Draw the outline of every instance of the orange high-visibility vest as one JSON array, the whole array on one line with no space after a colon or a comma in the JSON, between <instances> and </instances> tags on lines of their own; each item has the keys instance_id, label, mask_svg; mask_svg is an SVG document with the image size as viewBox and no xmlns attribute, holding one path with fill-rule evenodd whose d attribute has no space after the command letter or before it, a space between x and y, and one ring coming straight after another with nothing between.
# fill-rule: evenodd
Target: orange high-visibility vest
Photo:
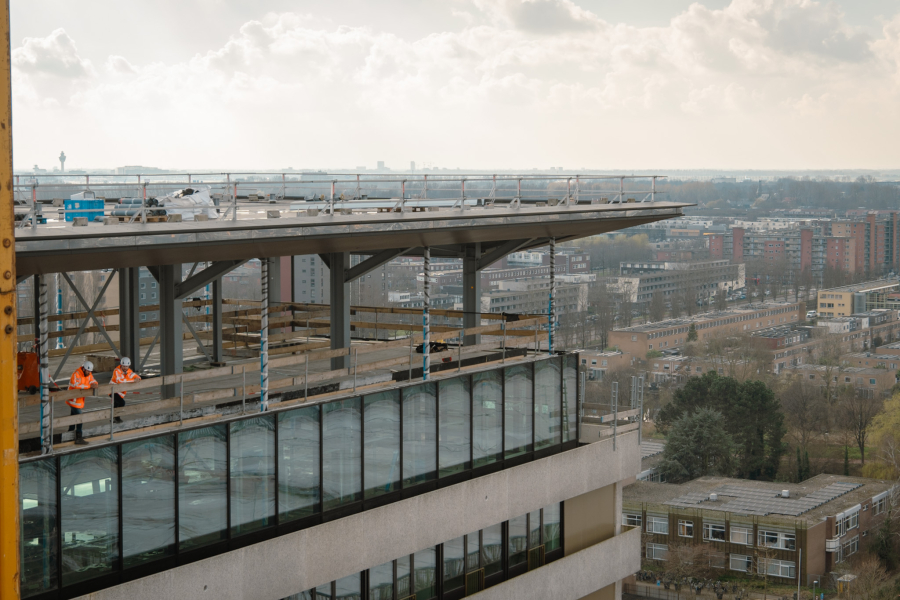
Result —
<instances>
[{"instance_id":1,"label":"orange high-visibility vest","mask_svg":"<svg viewBox=\"0 0 900 600\"><path fill-rule=\"evenodd\" d=\"M85 373L83 369L80 366L71 376L68 389L70 390L75 389L91 389L93 383L97 383L91 372ZM82 409L84 408L84 397L66 400L66 404L73 408Z\"/></svg>"},{"instance_id":2,"label":"orange high-visibility vest","mask_svg":"<svg viewBox=\"0 0 900 600\"><path fill-rule=\"evenodd\" d=\"M118 365L114 371L110 383L116 385L138 381L142 378L129 368ZM127 392L117 389L116 388L115 393L121 395L123 400Z\"/></svg>"}]
</instances>

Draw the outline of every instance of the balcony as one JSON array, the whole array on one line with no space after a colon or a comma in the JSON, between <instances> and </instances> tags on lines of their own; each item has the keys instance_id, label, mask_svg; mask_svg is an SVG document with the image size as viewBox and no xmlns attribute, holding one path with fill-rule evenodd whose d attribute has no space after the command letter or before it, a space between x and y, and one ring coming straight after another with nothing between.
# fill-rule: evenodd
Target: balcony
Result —
<instances>
[{"instance_id":1,"label":"balcony","mask_svg":"<svg viewBox=\"0 0 900 600\"><path fill-rule=\"evenodd\" d=\"M826 539L825 544L825 548L826 552L832 553L840 551L841 545L839 538L833 538L831 539Z\"/></svg>"}]
</instances>

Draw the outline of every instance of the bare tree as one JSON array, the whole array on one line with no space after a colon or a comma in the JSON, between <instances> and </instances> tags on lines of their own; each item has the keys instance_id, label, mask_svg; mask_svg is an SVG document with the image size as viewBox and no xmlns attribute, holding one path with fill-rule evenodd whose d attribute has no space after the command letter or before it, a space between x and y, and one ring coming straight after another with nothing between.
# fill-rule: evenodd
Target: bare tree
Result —
<instances>
[{"instance_id":1,"label":"bare tree","mask_svg":"<svg viewBox=\"0 0 900 600\"><path fill-rule=\"evenodd\" d=\"M633 308L634 304L633 300L634 290L630 281L621 285L621 289L619 294L618 313L618 320L617 322L619 327L628 327L632 324L633 316Z\"/></svg>"},{"instance_id":2,"label":"bare tree","mask_svg":"<svg viewBox=\"0 0 900 600\"><path fill-rule=\"evenodd\" d=\"M835 396L835 388L840 375L843 369L843 364L841 357L844 351L844 346L841 334L836 334L826 333L820 337L816 354L818 364L825 367L823 377L825 381L824 394L830 405L833 404Z\"/></svg>"},{"instance_id":3,"label":"bare tree","mask_svg":"<svg viewBox=\"0 0 900 600\"><path fill-rule=\"evenodd\" d=\"M590 288L588 294L588 301L589 309L593 314L591 324L594 330L594 339L599 338L601 346L606 348L608 340L607 333L615 327L616 305L615 298L605 278L594 283Z\"/></svg>"},{"instance_id":4,"label":"bare tree","mask_svg":"<svg viewBox=\"0 0 900 600\"><path fill-rule=\"evenodd\" d=\"M854 389L850 386L841 386L838 393L837 420L856 444L860 451L862 465L865 464L865 447L868 436L868 431L871 421L879 412L884 404L882 399L877 397L873 390L863 389Z\"/></svg>"},{"instance_id":5,"label":"bare tree","mask_svg":"<svg viewBox=\"0 0 900 600\"><path fill-rule=\"evenodd\" d=\"M801 376L791 379L788 385L784 386L779 395L781 403L787 422L789 433L802 448L807 448L814 434L822 429L823 425L826 421L826 404L820 391Z\"/></svg>"},{"instance_id":6,"label":"bare tree","mask_svg":"<svg viewBox=\"0 0 900 600\"><path fill-rule=\"evenodd\" d=\"M649 317L652 322L662 321L665 317L665 310L666 312L665 301L662 292L658 291L653 293L649 306Z\"/></svg>"}]
</instances>

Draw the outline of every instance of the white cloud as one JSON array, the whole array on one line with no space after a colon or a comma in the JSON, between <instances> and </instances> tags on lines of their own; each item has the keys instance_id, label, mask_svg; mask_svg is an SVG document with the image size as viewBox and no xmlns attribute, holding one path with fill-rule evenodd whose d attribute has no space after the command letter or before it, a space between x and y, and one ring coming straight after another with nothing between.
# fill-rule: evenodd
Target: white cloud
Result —
<instances>
[{"instance_id":1,"label":"white cloud","mask_svg":"<svg viewBox=\"0 0 900 600\"><path fill-rule=\"evenodd\" d=\"M131 65L125 48L106 60L104 74L96 75L61 28L45 38L29 38L13 51L19 112L35 122L57 113L55 126L76 135L91 126L112 150L96 150L96 161L122 162L115 142L133 142L134 125L141 122L143 142L133 162L205 165L252 164L259 166L354 164L372 155L410 157L425 151L439 164L517 166L543 164L700 166L720 162L779 166L769 138L774 135L798 136L787 159L798 161L796 149L832 131L838 136L834 161L898 160L892 145L873 143L872 137L899 128L900 14L885 25L881 36L874 40L848 26L834 6L808 0L736 0L720 11L695 3L664 27L613 26L569 0L472 0L462 29L405 37L367 27L351 27L293 13L265 15L244 24L225 43L179 63ZM171 146L170 140L186 130L209 142L203 153ZM861 130L881 120L879 131L848 145L845 134L854 114ZM733 145L721 147L723 128L734 132ZM629 141L606 145L604 139L628 136ZM819 121L796 121L797 116L814 117ZM653 144L632 142L643 137Z\"/></svg>"}]
</instances>

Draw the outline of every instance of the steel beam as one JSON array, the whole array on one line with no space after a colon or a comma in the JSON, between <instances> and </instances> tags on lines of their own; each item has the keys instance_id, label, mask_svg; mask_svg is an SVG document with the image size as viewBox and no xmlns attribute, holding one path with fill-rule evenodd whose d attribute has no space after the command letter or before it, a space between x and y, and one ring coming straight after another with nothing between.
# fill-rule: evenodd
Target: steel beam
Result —
<instances>
[{"instance_id":1,"label":"steel beam","mask_svg":"<svg viewBox=\"0 0 900 600\"><path fill-rule=\"evenodd\" d=\"M396 258L413 250L413 248L402 248L398 249L393 249L385 250L371 256L349 269L346 274L346 282L349 283L367 274Z\"/></svg>"},{"instance_id":2,"label":"steel beam","mask_svg":"<svg viewBox=\"0 0 900 600\"><path fill-rule=\"evenodd\" d=\"M139 366L140 350L140 285L139 281L140 273L140 267L131 267L118 270L119 298L119 343L121 354L130 358L136 370Z\"/></svg>"},{"instance_id":3,"label":"steel beam","mask_svg":"<svg viewBox=\"0 0 900 600\"><path fill-rule=\"evenodd\" d=\"M248 261L246 260L231 260L215 262L210 266L198 273L192 275L183 282L176 286L176 299L182 300Z\"/></svg>"},{"instance_id":4,"label":"steel beam","mask_svg":"<svg viewBox=\"0 0 900 600\"><path fill-rule=\"evenodd\" d=\"M177 298L177 286L181 281L182 269L180 264L159 266L159 287L160 368L162 376L181 373L183 369L183 336L182 332L183 312L183 304L181 299ZM174 397L179 390L176 385L163 385L161 391L163 399Z\"/></svg>"},{"instance_id":5,"label":"steel beam","mask_svg":"<svg viewBox=\"0 0 900 600\"><path fill-rule=\"evenodd\" d=\"M478 269L484 269L511 253L515 252L535 242L537 238L530 238L526 239L510 240L484 254L478 262Z\"/></svg>"},{"instance_id":6,"label":"steel beam","mask_svg":"<svg viewBox=\"0 0 900 600\"><path fill-rule=\"evenodd\" d=\"M463 260L463 327L467 329L480 326L481 300L482 291L481 286L481 277L478 265L481 255L481 243L476 243L467 246L465 256ZM479 344L481 336L478 334L464 336L464 345L469 346Z\"/></svg>"},{"instance_id":7,"label":"steel beam","mask_svg":"<svg viewBox=\"0 0 900 600\"><path fill-rule=\"evenodd\" d=\"M347 280L347 273L350 268L350 253L334 253L329 255L327 261L330 271L330 296L331 312L330 325L331 349L349 348L351 343L350 334L350 285ZM349 354L332 358L331 366L332 370L350 369L350 358Z\"/></svg>"}]
</instances>

